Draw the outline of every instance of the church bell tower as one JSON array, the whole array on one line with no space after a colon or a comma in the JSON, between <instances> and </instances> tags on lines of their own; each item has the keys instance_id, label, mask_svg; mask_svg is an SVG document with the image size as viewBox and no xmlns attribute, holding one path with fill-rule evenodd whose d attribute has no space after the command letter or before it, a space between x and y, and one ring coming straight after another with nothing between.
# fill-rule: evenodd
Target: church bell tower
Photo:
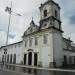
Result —
<instances>
[{"instance_id":1,"label":"church bell tower","mask_svg":"<svg viewBox=\"0 0 75 75\"><path fill-rule=\"evenodd\" d=\"M52 0L48 0L43 4L41 4L40 9L40 28L43 29L44 29L52 27L57 29L58 30L62 31L61 25L60 12L60 6Z\"/></svg>"},{"instance_id":2,"label":"church bell tower","mask_svg":"<svg viewBox=\"0 0 75 75\"><path fill-rule=\"evenodd\" d=\"M45 29L49 31L49 34L50 38L49 36L50 42L50 48L52 60L51 59L49 63L51 64L49 65L54 67L55 66L60 67L58 66L62 66L63 62L62 64L63 60L63 46L62 43L63 43L62 39L63 41L62 37L62 33L63 33L61 25L60 12L60 6L52 0L47 0L43 5L42 3L39 9L40 9L40 30L45 30Z\"/></svg>"}]
</instances>

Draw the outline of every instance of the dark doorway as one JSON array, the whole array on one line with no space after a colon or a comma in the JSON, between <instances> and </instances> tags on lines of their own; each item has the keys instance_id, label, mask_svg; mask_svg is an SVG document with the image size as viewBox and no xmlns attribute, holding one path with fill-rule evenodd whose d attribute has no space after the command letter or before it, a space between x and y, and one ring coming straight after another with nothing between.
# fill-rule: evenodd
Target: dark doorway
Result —
<instances>
[{"instance_id":1,"label":"dark doorway","mask_svg":"<svg viewBox=\"0 0 75 75\"><path fill-rule=\"evenodd\" d=\"M9 63L9 53L7 56L7 63Z\"/></svg>"},{"instance_id":2,"label":"dark doorway","mask_svg":"<svg viewBox=\"0 0 75 75\"><path fill-rule=\"evenodd\" d=\"M12 64L12 53L10 56L10 64Z\"/></svg>"},{"instance_id":3,"label":"dark doorway","mask_svg":"<svg viewBox=\"0 0 75 75\"><path fill-rule=\"evenodd\" d=\"M72 64L72 57L70 55L69 59L69 63Z\"/></svg>"},{"instance_id":4,"label":"dark doorway","mask_svg":"<svg viewBox=\"0 0 75 75\"><path fill-rule=\"evenodd\" d=\"M36 52L34 55L34 66L37 66L37 58L38 56Z\"/></svg>"},{"instance_id":5,"label":"dark doorway","mask_svg":"<svg viewBox=\"0 0 75 75\"><path fill-rule=\"evenodd\" d=\"M68 57L64 56L64 65L68 64L67 63L67 58Z\"/></svg>"},{"instance_id":6,"label":"dark doorway","mask_svg":"<svg viewBox=\"0 0 75 75\"><path fill-rule=\"evenodd\" d=\"M4 63L4 55L2 55L2 63Z\"/></svg>"},{"instance_id":7,"label":"dark doorway","mask_svg":"<svg viewBox=\"0 0 75 75\"><path fill-rule=\"evenodd\" d=\"M13 63L14 64L16 64L16 54L14 54Z\"/></svg>"},{"instance_id":8,"label":"dark doorway","mask_svg":"<svg viewBox=\"0 0 75 75\"><path fill-rule=\"evenodd\" d=\"M26 54L24 54L24 65L26 65Z\"/></svg>"},{"instance_id":9,"label":"dark doorway","mask_svg":"<svg viewBox=\"0 0 75 75\"><path fill-rule=\"evenodd\" d=\"M74 65L75 63L75 55L74 57Z\"/></svg>"},{"instance_id":10,"label":"dark doorway","mask_svg":"<svg viewBox=\"0 0 75 75\"><path fill-rule=\"evenodd\" d=\"M28 57L28 65L32 65L32 52L29 52Z\"/></svg>"}]
</instances>

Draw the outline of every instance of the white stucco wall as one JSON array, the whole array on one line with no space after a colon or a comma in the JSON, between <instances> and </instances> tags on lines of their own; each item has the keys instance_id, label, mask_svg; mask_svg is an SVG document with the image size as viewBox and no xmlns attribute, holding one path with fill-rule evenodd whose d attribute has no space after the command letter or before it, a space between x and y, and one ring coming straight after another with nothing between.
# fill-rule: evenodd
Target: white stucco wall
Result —
<instances>
[{"instance_id":1,"label":"white stucco wall","mask_svg":"<svg viewBox=\"0 0 75 75\"><path fill-rule=\"evenodd\" d=\"M74 60L75 62L74 56L75 58L75 52L69 51L64 51L64 56L68 57L67 58L67 64L74 64L75 64L75 63ZM71 58L71 63L70 62L70 56Z\"/></svg>"},{"instance_id":2,"label":"white stucco wall","mask_svg":"<svg viewBox=\"0 0 75 75\"><path fill-rule=\"evenodd\" d=\"M9 53L9 63L10 61L10 56L12 53L12 58L13 58L15 53L16 55L16 64L20 64L21 62L22 60L23 62L22 51L22 42L20 43L13 44L6 46L8 47L2 47L0 53L0 60L2 60L2 55L4 55L4 49L7 48L7 52L6 57ZM13 63L13 59L12 60ZM7 61L7 58L6 59Z\"/></svg>"},{"instance_id":3,"label":"white stucco wall","mask_svg":"<svg viewBox=\"0 0 75 75\"><path fill-rule=\"evenodd\" d=\"M49 67L50 66L50 62L54 62L54 58L57 66L61 66L63 61L63 52L62 48L63 50L62 45L62 34L60 32L51 30L47 30L42 32L41 32L34 35L29 35L31 36L25 37L23 40L23 45L24 43L23 48L24 52L23 50L24 53L28 53L28 49L32 49L34 53L35 52L38 52L38 63L41 62L42 62L42 66L45 67ZM44 35L47 34L47 42L48 40L47 44L43 44L43 35ZM30 48L29 45L29 38L33 38L33 40L32 46ZM34 43L35 41L34 42L35 38L34 40L35 37L38 37L38 44L36 47ZM25 40L27 40L28 41L27 46L26 48L25 45Z\"/></svg>"},{"instance_id":4,"label":"white stucco wall","mask_svg":"<svg viewBox=\"0 0 75 75\"><path fill-rule=\"evenodd\" d=\"M2 62L2 57L4 53L3 49L1 47L0 52L0 62Z\"/></svg>"},{"instance_id":5,"label":"white stucco wall","mask_svg":"<svg viewBox=\"0 0 75 75\"><path fill-rule=\"evenodd\" d=\"M43 32L42 32L32 35L29 36L24 38L23 41L23 53L28 53L28 49L32 49L34 53L37 52L38 54L38 65L40 61L41 63L42 61L42 66L45 67L49 67L51 61L52 63L53 61L53 48L52 39L52 35L49 31L51 30L47 30ZM47 35L47 44L43 44L43 36L46 35ZM33 41L31 42L33 42L31 47L29 47L29 38L33 38ZM34 41L35 43L35 37L38 37L38 44L39 45L35 46ZM25 47L25 40L27 40L27 47Z\"/></svg>"},{"instance_id":6,"label":"white stucco wall","mask_svg":"<svg viewBox=\"0 0 75 75\"><path fill-rule=\"evenodd\" d=\"M58 67L62 66L63 60L63 49L62 51L63 48L62 43L63 45L62 40L62 34L59 32L55 31L54 34L54 38L53 36L54 42L54 56L56 64L57 68Z\"/></svg>"}]
</instances>

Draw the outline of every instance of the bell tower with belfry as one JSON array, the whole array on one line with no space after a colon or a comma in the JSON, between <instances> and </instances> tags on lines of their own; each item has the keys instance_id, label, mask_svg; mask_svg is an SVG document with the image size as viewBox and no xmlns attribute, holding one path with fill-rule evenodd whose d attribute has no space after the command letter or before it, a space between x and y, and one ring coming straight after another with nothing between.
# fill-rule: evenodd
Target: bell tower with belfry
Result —
<instances>
[{"instance_id":1,"label":"bell tower with belfry","mask_svg":"<svg viewBox=\"0 0 75 75\"><path fill-rule=\"evenodd\" d=\"M61 31L62 31L61 25L60 12L60 6L52 0L48 0L43 4L41 4L40 9L40 25L41 29L50 28L48 27L53 27Z\"/></svg>"},{"instance_id":2,"label":"bell tower with belfry","mask_svg":"<svg viewBox=\"0 0 75 75\"><path fill-rule=\"evenodd\" d=\"M53 67L57 65L58 67L61 66L62 66L63 62L62 64L63 60L63 54L62 50L63 52L62 48L63 50L62 41L62 33L63 33L61 25L60 12L60 7L57 3L52 0L47 0L45 3L41 4L40 9L39 7L40 11L40 30L45 30L43 31L48 30L49 30L50 34L49 32L50 40L51 47L50 45L51 48L50 49L52 53L51 52L51 57L54 59L51 59L50 63L50 67L51 66Z\"/></svg>"}]
</instances>

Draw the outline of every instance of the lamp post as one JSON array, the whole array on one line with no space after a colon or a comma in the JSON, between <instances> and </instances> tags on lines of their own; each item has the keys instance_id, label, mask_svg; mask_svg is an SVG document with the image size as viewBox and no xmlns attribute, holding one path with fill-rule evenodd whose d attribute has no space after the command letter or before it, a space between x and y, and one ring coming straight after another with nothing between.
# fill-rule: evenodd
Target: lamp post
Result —
<instances>
[{"instance_id":1,"label":"lamp post","mask_svg":"<svg viewBox=\"0 0 75 75\"><path fill-rule=\"evenodd\" d=\"M11 7L9 7L7 6L5 10L5 11L9 13L9 22L7 32L6 45L7 48L8 43L9 33L10 26L11 18L12 13L14 13L16 15L21 16L21 14L13 12L12 9L12 0L11 3ZM6 47L4 50L5 58L4 63L4 67L5 69L6 59L7 49Z\"/></svg>"}]
</instances>

